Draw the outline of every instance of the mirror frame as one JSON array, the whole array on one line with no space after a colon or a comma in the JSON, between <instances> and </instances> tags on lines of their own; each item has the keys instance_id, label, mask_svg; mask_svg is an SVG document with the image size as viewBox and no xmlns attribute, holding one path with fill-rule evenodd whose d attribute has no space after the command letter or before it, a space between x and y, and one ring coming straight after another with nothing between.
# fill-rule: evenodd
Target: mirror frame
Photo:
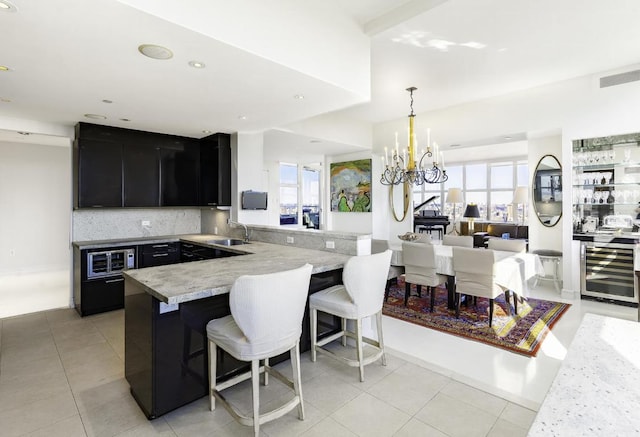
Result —
<instances>
[{"instance_id":1,"label":"mirror frame","mask_svg":"<svg viewBox=\"0 0 640 437\"><path fill-rule=\"evenodd\" d=\"M558 159L553 154L546 154L540 158L536 166L533 174L532 189L532 200L533 208L540 223L546 227L553 227L559 222L562 217L562 199L561 195L562 191L562 166ZM556 165L557 163L557 171L550 175L550 182L551 196L553 195L555 182L559 184L559 188L555 189L560 193L560 200L554 200L553 203L559 204L559 215L553 215L553 217L557 217L553 223L549 222L545 222L541 216L541 209L542 205L549 204L549 201L543 201L542 188L544 187L539 186L542 175L539 175L541 165L545 159L552 159ZM550 172L556 169L552 168Z\"/></svg>"}]
</instances>

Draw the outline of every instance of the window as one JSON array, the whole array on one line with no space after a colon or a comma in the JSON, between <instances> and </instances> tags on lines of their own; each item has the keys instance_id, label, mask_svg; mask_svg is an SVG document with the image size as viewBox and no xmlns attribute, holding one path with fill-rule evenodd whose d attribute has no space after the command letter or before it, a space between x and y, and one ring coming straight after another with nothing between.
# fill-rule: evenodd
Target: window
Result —
<instances>
[{"instance_id":1,"label":"window","mask_svg":"<svg viewBox=\"0 0 640 437\"><path fill-rule=\"evenodd\" d=\"M515 189L519 186L528 186L528 163L526 159L507 159L503 158L499 161L482 163L474 162L450 165L446 169L449 179L443 184L425 184L419 187L414 187L413 197L415 206L433 195L441 196L430 204L435 209L440 208L441 214L453 217L453 205L445 202L448 188L461 188L464 196L464 204L456 206L456 218L460 218L464 214L465 206L469 203L477 203L481 216L478 220L505 221L512 221L517 217L518 211L513 210L512 203ZM521 214L523 205L519 205Z\"/></svg>"},{"instance_id":2,"label":"window","mask_svg":"<svg viewBox=\"0 0 640 437\"><path fill-rule=\"evenodd\" d=\"M298 166L295 164L280 163L280 224L283 225L298 224Z\"/></svg>"},{"instance_id":3,"label":"window","mask_svg":"<svg viewBox=\"0 0 640 437\"><path fill-rule=\"evenodd\" d=\"M296 225L300 223L307 227L312 227L318 229L320 225L320 216L321 206L320 201L321 195L320 191L321 171L310 167L301 167L296 164L280 163L280 225Z\"/></svg>"}]
</instances>

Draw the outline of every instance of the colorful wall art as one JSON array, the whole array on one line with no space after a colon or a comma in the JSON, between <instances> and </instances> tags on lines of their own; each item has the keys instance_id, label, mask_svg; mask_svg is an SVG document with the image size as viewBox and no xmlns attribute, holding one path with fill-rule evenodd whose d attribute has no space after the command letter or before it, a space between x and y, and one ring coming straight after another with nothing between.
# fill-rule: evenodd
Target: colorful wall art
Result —
<instances>
[{"instance_id":1,"label":"colorful wall art","mask_svg":"<svg viewBox=\"0 0 640 437\"><path fill-rule=\"evenodd\" d=\"M331 163L330 168L331 212L371 212L371 159L364 159L354 161Z\"/></svg>"}]
</instances>

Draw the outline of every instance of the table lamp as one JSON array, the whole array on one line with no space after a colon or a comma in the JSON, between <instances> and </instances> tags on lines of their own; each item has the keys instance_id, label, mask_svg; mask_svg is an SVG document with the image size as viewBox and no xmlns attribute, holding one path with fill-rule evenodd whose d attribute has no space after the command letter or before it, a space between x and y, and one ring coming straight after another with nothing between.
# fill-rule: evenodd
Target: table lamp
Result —
<instances>
[{"instance_id":1,"label":"table lamp","mask_svg":"<svg viewBox=\"0 0 640 437\"><path fill-rule=\"evenodd\" d=\"M474 231L474 222L475 218L479 218L480 216L479 210L477 205L473 203L469 203L466 207L463 217L468 218L468 231L469 235L473 235Z\"/></svg>"},{"instance_id":2,"label":"table lamp","mask_svg":"<svg viewBox=\"0 0 640 437\"><path fill-rule=\"evenodd\" d=\"M523 224L526 211L526 205L528 202L528 190L526 186L518 186L514 192L514 197L512 203L515 206L516 220L518 224ZM519 204L523 204L523 217L521 222L520 220L520 215L518 209Z\"/></svg>"},{"instance_id":3,"label":"table lamp","mask_svg":"<svg viewBox=\"0 0 640 437\"><path fill-rule=\"evenodd\" d=\"M453 231L450 233L458 234L456 226L456 204L464 202L462 191L460 188L449 188L447 192L446 203L450 203L453 204Z\"/></svg>"}]
</instances>

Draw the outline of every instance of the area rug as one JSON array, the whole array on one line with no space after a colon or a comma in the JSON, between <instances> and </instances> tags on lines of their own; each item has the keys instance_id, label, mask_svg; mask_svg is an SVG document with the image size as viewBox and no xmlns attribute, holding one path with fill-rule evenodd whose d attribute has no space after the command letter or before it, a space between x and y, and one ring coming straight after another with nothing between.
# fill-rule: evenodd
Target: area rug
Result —
<instances>
[{"instance_id":1,"label":"area rug","mask_svg":"<svg viewBox=\"0 0 640 437\"><path fill-rule=\"evenodd\" d=\"M455 310L447 309L447 290L443 286L436 289L436 299L433 313L429 311L430 299L425 286L422 291L422 297L417 296L416 288L412 284L412 293L406 308L404 304L405 284L400 279L397 285L391 285L389 297L383 308L383 314L395 318L429 328L504 349L516 353L532 357L536 355L544 339L554 325L571 305L541 299L527 298L518 302L518 314L513 316L509 315L503 294L495 300L494 314L492 326L488 327L489 303L488 299L478 298L476 304L461 305L459 320L455 316Z\"/></svg>"}]
</instances>

